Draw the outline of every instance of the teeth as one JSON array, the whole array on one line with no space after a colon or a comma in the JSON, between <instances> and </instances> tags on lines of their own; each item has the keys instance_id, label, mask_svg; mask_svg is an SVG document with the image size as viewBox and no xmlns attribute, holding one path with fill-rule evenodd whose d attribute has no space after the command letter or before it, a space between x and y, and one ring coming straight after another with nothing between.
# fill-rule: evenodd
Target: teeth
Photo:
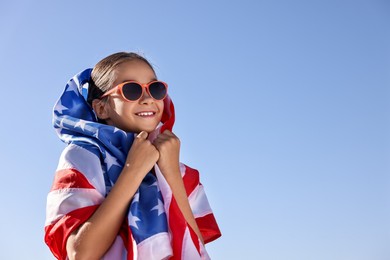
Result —
<instances>
[{"instance_id":1,"label":"teeth","mask_svg":"<svg viewBox=\"0 0 390 260\"><path fill-rule=\"evenodd\" d=\"M141 112L136 114L139 116L150 116L154 114L154 112Z\"/></svg>"}]
</instances>

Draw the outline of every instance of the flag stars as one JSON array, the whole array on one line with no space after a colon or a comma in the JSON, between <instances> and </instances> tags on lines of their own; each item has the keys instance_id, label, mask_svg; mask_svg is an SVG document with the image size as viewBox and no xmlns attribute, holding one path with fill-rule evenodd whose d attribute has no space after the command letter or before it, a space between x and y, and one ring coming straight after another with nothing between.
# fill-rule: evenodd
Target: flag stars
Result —
<instances>
[{"instance_id":1,"label":"flag stars","mask_svg":"<svg viewBox=\"0 0 390 260\"><path fill-rule=\"evenodd\" d=\"M138 224L137 226L137 221L141 221L137 216L133 216L130 211L129 215L128 220L129 218L129 225L134 227L138 229L139 229Z\"/></svg>"},{"instance_id":2,"label":"flag stars","mask_svg":"<svg viewBox=\"0 0 390 260\"><path fill-rule=\"evenodd\" d=\"M128 218L129 222L129 226L130 225L138 229L139 229L139 228L136 222L139 221L141 221L138 217L133 215L130 209L129 212ZM132 203L130 204L137 203L139 202L139 192L138 192L133 196Z\"/></svg>"},{"instance_id":3,"label":"flag stars","mask_svg":"<svg viewBox=\"0 0 390 260\"><path fill-rule=\"evenodd\" d=\"M97 138L98 139L99 130L97 129L95 133L94 132L93 137Z\"/></svg>"},{"instance_id":4,"label":"flag stars","mask_svg":"<svg viewBox=\"0 0 390 260\"><path fill-rule=\"evenodd\" d=\"M61 114L62 114L64 110L68 110L68 108L62 105L61 98L56 105L54 109L60 113Z\"/></svg>"},{"instance_id":5,"label":"flag stars","mask_svg":"<svg viewBox=\"0 0 390 260\"><path fill-rule=\"evenodd\" d=\"M156 180L155 182L148 186L151 187L156 186L158 190L158 185Z\"/></svg>"},{"instance_id":6,"label":"flag stars","mask_svg":"<svg viewBox=\"0 0 390 260\"><path fill-rule=\"evenodd\" d=\"M66 143L70 142L72 138L72 136L67 134L62 134L62 140Z\"/></svg>"},{"instance_id":7,"label":"flag stars","mask_svg":"<svg viewBox=\"0 0 390 260\"><path fill-rule=\"evenodd\" d=\"M123 133L124 133L124 131L116 127L114 127L114 129L113 133L115 133L119 131Z\"/></svg>"},{"instance_id":8,"label":"flag stars","mask_svg":"<svg viewBox=\"0 0 390 260\"><path fill-rule=\"evenodd\" d=\"M154 207L151 209L151 211L156 210L158 211L158 216L159 216L165 212L164 209L164 205L160 199L158 199L158 204Z\"/></svg>"},{"instance_id":9,"label":"flag stars","mask_svg":"<svg viewBox=\"0 0 390 260\"><path fill-rule=\"evenodd\" d=\"M139 202L139 192L137 192L133 197L132 203Z\"/></svg>"},{"instance_id":10,"label":"flag stars","mask_svg":"<svg viewBox=\"0 0 390 260\"><path fill-rule=\"evenodd\" d=\"M85 128L87 122L84 120L79 120L75 125L74 127L77 128L75 127L80 127L84 132Z\"/></svg>"},{"instance_id":11,"label":"flag stars","mask_svg":"<svg viewBox=\"0 0 390 260\"><path fill-rule=\"evenodd\" d=\"M111 153L106 152L106 156L104 160L105 164L106 162L107 167L107 171L109 171L112 166L115 165L120 166L117 161L117 159L110 154Z\"/></svg>"},{"instance_id":12,"label":"flag stars","mask_svg":"<svg viewBox=\"0 0 390 260\"><path fill-rule=\"evenodd\" d=\"M65 92L74 92L78 97L79 95L79 91L75 88L70 86L68 87L67 88Z\"/></svg>"},{"instance_id":13,"label":"flag stars","mask_svg":"<svg viewBox=\"0 0 390 260\"><path fill-rule=\"evenodd\" d=\"M116 127L114 127L113 134L116 134L118 132L125 136L126 136L126 132L121 129L120 129Z\"/></svg>"}]
</instances>

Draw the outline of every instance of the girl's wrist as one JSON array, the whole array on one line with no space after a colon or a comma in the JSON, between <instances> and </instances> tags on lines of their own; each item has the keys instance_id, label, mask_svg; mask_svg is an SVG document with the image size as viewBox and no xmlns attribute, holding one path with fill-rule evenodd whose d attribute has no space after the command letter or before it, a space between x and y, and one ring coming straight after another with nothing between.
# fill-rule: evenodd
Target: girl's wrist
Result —
<instances>
[{"instance_id":1,"label":"girl's wrist","mask_svg":"<svg viewBox=\"0 0 390 260\"><path fill-rule=\"evenodd\" d=\"M163 174L164 174L164 172L169 174L169 175L174 172L179 173L180 173L180 168L179 163L164 164L158 163L157 163L159 167Z\"/></svg>"},{"instance_id":2,"label":"girl's wrist","mask_svg":"<svg viewBox=\"0 0 390 260\"><path fill-rule=\"evenodd\" d=\"M182 181L182 178L181 173L179 167L175 168L160 168L161 171L164 177L170 185L175 185L178 181Z\"/></svg>"},{"instance_id":3,"label":"girl's wrist","mask_svg":"<svg viewBox=\"0 0 390 260\"><path fill-rule=\"evenodd\" d=\"M141 184L142 181L147 173L139 169L137 169L128 164L125 164L120 175L119 176L120 179L124 179L123 181L126 183L137 183Z\"/></svg>"}]
</instances>

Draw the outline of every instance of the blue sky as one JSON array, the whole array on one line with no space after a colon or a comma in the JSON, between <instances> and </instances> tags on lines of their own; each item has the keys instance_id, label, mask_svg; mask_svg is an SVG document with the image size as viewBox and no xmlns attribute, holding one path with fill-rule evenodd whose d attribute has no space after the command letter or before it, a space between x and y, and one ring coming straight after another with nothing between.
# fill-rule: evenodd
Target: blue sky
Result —
<instances>
[{"instance_id":1,"label":"blue sky","mask_svg":"<svg viewBox=\"0 0 390 260\"><path fill-rule=\"evenodd\" d=\"M167 82L178 113L174 132L181 138L181 161L200 170L202 180L223 234L220 239L208 245L208 250L213 259L316 260L384 260L390 258L390 119L390 3L384 0L324 1L83 1L24 1L0 2L0 67L2 98L0 113L2 119L0 161L2 165L1 215L0 259L54 259L43 241L46 195L49 190L63 145L57 137L51 125L52 108L68 80L79 71L92 66L105 56L118 51L138 51L154 64L159 78Z\"/></svg>"}]
</instances>

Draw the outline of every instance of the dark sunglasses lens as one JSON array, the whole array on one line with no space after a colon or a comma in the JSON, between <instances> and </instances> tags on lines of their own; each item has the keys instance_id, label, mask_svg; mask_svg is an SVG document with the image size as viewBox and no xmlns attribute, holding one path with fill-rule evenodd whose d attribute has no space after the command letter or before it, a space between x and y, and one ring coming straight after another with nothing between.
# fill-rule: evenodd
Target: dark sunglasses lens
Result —
<instances>
[{"instance_id":1,"label":"dark sunglasses lens","mask_svg":"<svg viewBox=\"0 0 390 260\"><path fill-rule=\"evenodd\" d=\"M122 88L123 95L129 100L130 100L134 101L139 99L141 97L142 93L142 88L139 84L135 83L126 83Z\"/></svg>"},{"instance_id":2,"label":"dark sunglasses lens","mask_svg":"<svg viewBox=\"0 0 390 260\"><path fill-rule=\"evenodd\" d=\"M153 82L149 87L149 91L152 97L157 100L163 100L167 93L167 89L165 85L163 83L159 82Z\"/></svg>"}]
</instances>

